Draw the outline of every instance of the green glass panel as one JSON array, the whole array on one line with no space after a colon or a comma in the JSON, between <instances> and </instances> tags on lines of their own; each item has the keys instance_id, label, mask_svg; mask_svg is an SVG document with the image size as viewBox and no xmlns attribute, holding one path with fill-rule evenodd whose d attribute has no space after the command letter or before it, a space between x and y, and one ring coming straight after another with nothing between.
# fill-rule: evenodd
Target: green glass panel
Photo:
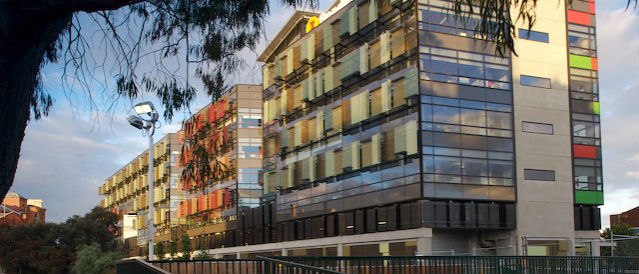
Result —
<instances>
[{"instance_id":1,"label":"green glass panel","mask_svg":"<svg viewBox=\"0 0 639 274\"><path fill-rule=\"evenodd\" d=\"M354 6L350 8L348 12L349 14L349 34L352 35L357 32L357 27L358 29L357 22L357 6Z\"/></svg>"},{"instance_id":2,"label":"green glass panel","mask_svg":"<svg viewBox=\"0 0 639 274\"><path fill-rule=\"evenodd\" d=\"M578 204L603 204L603 192L597 191L582 191L579 190L575 191L575 203Z\"/></svg>"},{"instance_id":3,"label":"green glass panel","mask_svg":"<svg viewBox=\"0 0 639 274\"><path fill-rule=\"evenodd\" d=\"M339 34L340 37L347 34L350 34L350 25L349 27L350 19L350 10L345 12L344 12L341 18L340 19L340 26L341 28Z\"/></svg>"},{"instance_id":4,"label":"green glass panel","mask_svg":"<svg viewBox=\"0 0 639 274\"><path fill-rule=\"evenodd\" d=\"M594 114L598 114L599 116L600 112L600 106L599 102L593 102L593 110Z\"/></svg>"},{"instance_id":5,"label":"green glass panel","mask_svg":"<svg viewBox=\"0 0 639 274\"><path fill-rule=\"evenodd\" d=\"M345 78L354 74L359 74L359 66L360 68L359 59L359 50L354 50L342 58L341 75L341 79Z\"/></svg>"},{"instance_id":6,"label":"green glass panel","mask_svg":"<svg viewBox=\"0 0 639 274\"><path fill-rule=\"evenodd\" d=\"M277 60L275 64L275 77L279 77L282 76L282 65L281 60Z\"/></svg>"},{"instance_id":7,"label":"green glass panel","mask_svg":"<svg viewBox=\"0 0 639 274\"><path fill-rule=\"evenodd\" d=\"M327 24L327 25L323 30L323 51L326 51L330 49L333 45L333 38L332 40L333 35L332 30L333 32L333 27L331 24Z\"/></svg>"},{"instance_id":8,"label":"green glass panel","mask_svg":"<svg viewBox=\"0 0 639 274\"><path fill-rule=\"evenodd\" d=\"M592 69L592 62L590 57L582 56L571 54L569 56L570 66L573 67L585 69Z\"/></svg>"},{"instance_id":9,"label":"green glass panel","mask_svg":"<svg viewBox=\"0 0 639 274\"><path fill-rule=\"evenodd\" d=\"M378 13L377 0L370 0L369 3L369 22L367 23L371 23L378 19Z\"/></svg>"},{"instance_id":10,"label":"green glass panel","mask_svg":"<svg viewBox=\"0 0 639 274\"><path fill-rule=\"evenodd\" d=\"M406 90L405 95L406 98L419 94L419 81L418 72L417 68L414 68L409 71L406 72L405 79Z\"/></svg>"}]
</instances>

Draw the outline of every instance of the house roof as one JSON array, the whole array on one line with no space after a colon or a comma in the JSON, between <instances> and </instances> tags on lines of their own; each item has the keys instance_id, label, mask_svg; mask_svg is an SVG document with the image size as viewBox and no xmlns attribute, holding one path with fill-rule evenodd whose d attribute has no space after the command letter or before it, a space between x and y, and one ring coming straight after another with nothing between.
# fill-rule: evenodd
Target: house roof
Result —
<instances>
[{"instance_id":1,"label":"house roof","mask_svg":"<svg viewBox=\"0 0 639 274\"><path fill-rule=\"evenodd\" d=\"M3 218L11 214L15 214L19 216L20 216L20 212L19 212L15 210L10 207L3 205L0 204L0 218Z\"/></svg>"}]
</instances>

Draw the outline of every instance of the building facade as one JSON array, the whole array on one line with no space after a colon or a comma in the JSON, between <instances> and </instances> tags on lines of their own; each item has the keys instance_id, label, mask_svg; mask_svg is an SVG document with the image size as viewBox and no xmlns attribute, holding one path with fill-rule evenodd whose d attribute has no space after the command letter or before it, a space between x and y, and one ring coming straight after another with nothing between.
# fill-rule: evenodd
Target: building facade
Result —
<instances>
[{"instance_id":1,"label":"building facade","mask_svg":"<svg viewBox=\"0 0 639 274\"><path fill-rule=\"evenodd\" d=\"M218 100L204 107L184 122L182 129L179 133L183 146L181 151L180 164L184 171L180 184L186 195L186 200L179 205L179 216L186 219L186 225L182 228L181 233L186 233L191 237L195 250L205 250L213 247L232 244L232 242L223 243L228 231L236 231L238 212L244 208L259 207L263 189L258 180L258 175L262 165L262 89L260 85L239 84L223 92Z\"/></svg>"},{"instance_id":2,"label":"building facade","mask_svg":"<svg viewBox=\"0 0 639 274\"><path fill-rule=\"evenodd\" d=\"M234 226L209 243L209 254L250 256L255 254L296 255L435 255L458 254L596 255L600 215L598 206L603 202L594 8L594 2L575 0L570 4L551 0L538 2L536 24L530 32L524 23L516 24L515 52L497 53L491 38L475 34L476 16L463 23L455 18L451 2L438 0L402 1L384 0L380 1L337 1L324 13L297 10L257 60L263 62L263 165L260 180L264 191L260 207L239 209Z\"/></svg>"},{"instance_id":3,"label":"building facade","mask_svg":"<svg viewBox=\"0 0 639 274\"><path fill-rule=\"evenodd\" d=\"M43 206L43 201L39 199L28 199L12 191L7 193L4 199L0 205L0 224L14 225L25 224L36 222L45 223L46 210Z\"/></svg>"},{"instance_id":4,"label":"building facade","mask_svg":"<svg viewBox=\"0 0 639 274\"><path fill-rule=\"evenodd\" d=\"M498 53L492 37L481 36L474 31L480 18L472 15L465 21L455 18L452 2L444 0L338 0L325 12L297 10L257 59L264 63L262 86L238 85L222 93L220 98L186 120L179 134L181 178L178 187L187 193L177 209L178 218L185 221L176 235L189 234L194 248L215 256L246 257L258 255L525 255L598 255L600 206L603 202L597 70L595 10L593 1L537 1L535 26L530 31L524 22L515 22L515 52ZM462 4L463 13L470 8Z\"/></svg>"},{"instance_id":5,"label":"building facade","mask_svg":"<svg viewBox=\"0 0 639 274\"><path fill-rule=\"evenodd\" d=\"M120 215L121 217L119 237L126 242L131 256L145 255L148 244L148 237L147 233L149 212L148 207L148 166L149 158L148 149L106 180L104 184L99 187L99 194L105 198L100 202L100 206ZM172 239L171 231L185 223L185 219L178 216L178 206L184 199L184 194L178 186L179 177L182 173L178 163L181 146L176 133L166 135L154 144L154 203L155 210L153 218L155 229L155 242L166 242Z\"/></svg>"}]
</instances>

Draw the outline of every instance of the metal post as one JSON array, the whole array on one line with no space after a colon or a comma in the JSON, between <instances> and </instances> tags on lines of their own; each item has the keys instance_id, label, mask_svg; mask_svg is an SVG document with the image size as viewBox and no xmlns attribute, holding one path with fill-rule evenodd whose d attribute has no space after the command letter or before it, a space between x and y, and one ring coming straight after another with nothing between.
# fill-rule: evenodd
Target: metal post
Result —
<instances>
[{"instance_id":1,"label":"metal post","mask_svg":"<svg viewBox=\"0 0 639 274\"><path fill-rule=\"evenodd\" d=\"M153 141L152 132L150 127L146 129L148 137L149 145L149 153L148 184L149 189L148 194L149 194L148 201L149 205L148 214L148 252L148 256L149 260L154 260L154 224L153 220L154 210L154 185L153 180L154 164Z\"/></svg>"},{"instance_id":2,"label":"metal post","mask_svg":"<svg viewBox=\"0 0 639 274\"><path fill-rule=\"evenodd\" d=\"M614 257L614 235L613 230L611 225L610 231L611 237L611 244L610 249L611 247L611 257Z\"/></svg>"}]
</instances>

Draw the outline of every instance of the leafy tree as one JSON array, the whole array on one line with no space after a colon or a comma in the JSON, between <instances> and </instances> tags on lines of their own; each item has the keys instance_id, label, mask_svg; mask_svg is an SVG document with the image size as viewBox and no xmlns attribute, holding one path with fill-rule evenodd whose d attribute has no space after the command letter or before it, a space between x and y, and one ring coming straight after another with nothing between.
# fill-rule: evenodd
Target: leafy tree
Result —
<instances>
[{"instance_id":1,"label":"leafy tree","mask_svg":"<svg viewBox=\"0 0 639 274\"><path fill-rule=\"evenodd\" d=\"M157 243L154 248L155 256L157 256L158 260L160 260L164 259L165 252L164 249L164 244L162 243Z\"/></svg>"},{"instance_id":2,"label":"leafy tree","mask_svg":"<svg viewBox=\"0 0 639 274\"><path fill-rule=\"evenodd\" d=\"M619 237L616 237L615 240L617 246L614 249L614 256L639 256L639 239L631 239ZM635 232L631 227L625 224L622 224L618 226L612 226L612 228L607 228L601 233L601 237L605 239L611 239L611 231L613 235L626 236L639 236ZM603 248L601 252L601 256L612 256L611 250L612 246L608 248Z\"/></svg>"},{"instance_id":3,"label":"leafy tree","mask_svg":"<svg viewBox=\"0 0 639 274\"><path fill-rule=\"evenodd\" d=\"M25 225L0 227L0 266L8 273L69 273L78 255L78 251L84 247L94 245L98 247L105 253L119 251L120 247L113 234L117 219L117 215L96 207L83 217L73 216L64 223L59 224L49 223L37 223Z\"/></svg>"},{"instance_id":4,"label":"leafy tree","mask_svg":"<svg viewBox=\"0 0 639 274\"><path fill-rule=\"evenodd\" d=\"M118 259L122 258L122 254L118 252L104 252L97 243L95 243L88 246L85 246L78 251L75 263L72 269L74 273L83 274L102 274L109 270L112 272L115 268L115 264Z\"/></svg>"},{"instance_id":5,"label":"leafy tree","mask_svg":"<svg viewBox=\"0 0 639 274\"><path fill-rule=\"evenodd\" d=\"M79 79L68 83L70 92L83 92L89 100L96 96L94 81L99 83L105 98L125 98L134 99L144 91L156 95L165 107L164 118L171 119L176 110L188 107L196 92L189 82L190 64L214 101L225 88L224 77L241 67L242 61L237 52L244 49L253 50L263 31L264 20L269 14L269 4L273 1L263 0L33 0L28 1L8 0L0 2L0 95L0 117L11 117L11 119L0 119L0 173L0 200L4 198L13 181L25 128L29 119L47 115L53 101L50 95L43 89L40 72L44 65L53 62L64 64L64 79ZM286 5L314 4L317 0L278 0ZM175 73L173 66L177 61L187 66L183 74ZM93 49L91 41L98 40L103 48ZM108 79L115 79L115 85L111 83Z\"/></svg>"},{"instance_id":6,"label":"leafy tree","mask_svg":"<svg viewBox=\"0 0 639 274\"><path fill-rule=\"evenodd\" d=\"M185 259L190 259L190 255L193 249L192 248L191 241L188 235L189 234L184 233L182 236L181 241L181 246L182 258Z\"/></svg>"},{"instance_id":7,"label":"leafy tree","mask_svg":"<svg viewBox=\"0 0 639 274\"><path fill-rule=\"evenodd\" d=\"M196 92L189 83L189 65L197 65L195 72L214 101L225 87L224 77L240 68L243 62L237 54L242 49L254 49L257 41L264 32L263 24L272 1L264 0L6 0L0 2L0 111L0 117L12 117L0 120L0 199L3 199L13 182L26 126L31 117L37 119L47 114L54 100L42 87L41 68L49 62L65 63L63 79L79 79L70 85L79 85L88 98L94 98L92 81L98 81L103 87L104 97L134 99L144 91L158 96L165 108L164 117L171 120L175 111L188 107ZM530 26L534 25L536 0L455 0L454 6L456 14L461 14L463 3L476 5L468 11L481 18L476 31L479 35L492 37L497 43L497 50L501 53L514 49L514 21L521 20ZM184 79L174 71L166 68L170 62L182 62L187 66ZM279 0L285 4L293 6L307 4L314 8L318 0ZM89 40L103 41L100 54L105 56L97 57ZM85 37L88 24L94 24L99 28L91 32L91 38ZM116 79L115 88L109 88L107 79ZM637 0L628 0L628 5L637 5ZM94 73L105 76L99 79Z\"/></svg>"},{"instance_id":8,"label":"leafy tree","mask_svg":"<svg viewBox=\"0 0 639 274\"><path fill-rule=\"evenodd\" d=\"M177 246L176 242L172 241L170 242L169 243L169 252L171 259L175 258L175 257L177 253Z\"/></svg>"}]
</instances>

